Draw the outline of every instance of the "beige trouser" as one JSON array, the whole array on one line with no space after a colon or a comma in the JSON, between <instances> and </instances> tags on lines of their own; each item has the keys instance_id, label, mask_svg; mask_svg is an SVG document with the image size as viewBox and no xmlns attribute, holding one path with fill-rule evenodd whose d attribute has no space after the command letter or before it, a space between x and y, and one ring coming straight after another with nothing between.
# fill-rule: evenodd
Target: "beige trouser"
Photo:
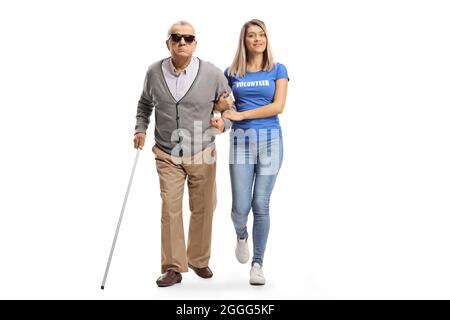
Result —
<instances>
[{"instance_id":1,"label":"beige trouser","mask_svg":"<svg viewBox=\"0 0 450 320\"><path fill-rule=\"evenodd\" d=\"M152 150L155 154L156 166L160 181L160 187L162 203L161 228L161 269L163 273L170 269L180 272L188 272L188 263L199 268L208 266L211 248L211 237L213 212L216 206L216 162L210 163L200 163L199 159L207 152L215 158L215 146L213 145L198 153L190 158L190 163L186 163L186 158L177 158L177 164L173 162L171 156L155 145ZM182 214L184 186L186 178L188 182L189 202L191 214L190 218L187 251L186 249Z\"/></svg>"}]
</instances>

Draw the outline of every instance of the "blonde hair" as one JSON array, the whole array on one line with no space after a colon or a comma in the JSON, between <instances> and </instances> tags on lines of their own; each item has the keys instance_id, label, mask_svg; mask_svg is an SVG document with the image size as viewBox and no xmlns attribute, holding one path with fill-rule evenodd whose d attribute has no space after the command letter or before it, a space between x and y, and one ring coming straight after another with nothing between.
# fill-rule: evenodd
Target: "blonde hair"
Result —
<instances>
[{"instance_id":1,"label":"blonde hair","mask_svg":"<svg viewBox=\"0 0 450 320\"><path fill-rule=\"evenodd\" d=\"M247 33L248 28L251 26L257 26L261 28L264 32L266 37L266 48L263 54L262 70L266 71L270 71L274 68L275 64L272 51L270 44L266 26L262 20L254 19L247 22L242 26L239 39L237 51L235 55L234 59L231 65L228 70L228 75L232 75L241 77L245 76L246 72L248 58L247 55L247 50L245 44L245 40Z\"/></svg>"}]
</instances>

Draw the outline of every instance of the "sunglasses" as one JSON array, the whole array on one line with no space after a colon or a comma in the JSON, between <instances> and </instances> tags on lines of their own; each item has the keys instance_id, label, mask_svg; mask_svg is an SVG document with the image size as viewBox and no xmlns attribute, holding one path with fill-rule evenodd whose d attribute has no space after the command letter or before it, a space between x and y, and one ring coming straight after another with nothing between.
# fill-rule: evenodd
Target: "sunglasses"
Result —
<instances>
[{"instance_id":1,"label":"sunglasses","mask_svg":"<svg viewBox=\"0 0 450 320\"><path fill-rule=\"evenodd\" d=\"M191 43L195 41L195 36L193 35L174 34L171 34L169 38L170 39L175 42L177 43L181 41L181 39L184 39L186 43Z\"/></svg>"}]
</instances>

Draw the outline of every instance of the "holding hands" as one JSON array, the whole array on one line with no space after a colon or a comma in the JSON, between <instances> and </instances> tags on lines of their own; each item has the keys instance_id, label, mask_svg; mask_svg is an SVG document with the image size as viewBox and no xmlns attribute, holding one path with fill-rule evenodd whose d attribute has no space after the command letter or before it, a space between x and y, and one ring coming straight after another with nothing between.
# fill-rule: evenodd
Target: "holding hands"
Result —
<instances>
[{"instance_id":1,"label":"holding hands","mask_svg":"<svg viewBox=\"0 0 450 320\"><path fill-rule=\"evenodd\" d=\"M244 117L242 113L236 111L232 108L234 105L234 101L232 93L226 92L226 91L221 94L221 95L218 101L216 102L214 106L214 110L222 112L222 116L224 119L228 119L234 121L239 121L244 120Z\"/></svg>"}]
</instances>

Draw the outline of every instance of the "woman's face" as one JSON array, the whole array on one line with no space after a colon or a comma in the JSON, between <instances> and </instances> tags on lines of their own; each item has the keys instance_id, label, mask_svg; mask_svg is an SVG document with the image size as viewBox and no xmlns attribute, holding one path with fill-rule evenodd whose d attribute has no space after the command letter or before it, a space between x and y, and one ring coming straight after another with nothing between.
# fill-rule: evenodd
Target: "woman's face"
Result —
<instances>
[{"instance_id":1,"label":"woman's face","mask_svg":"<svg viewBox=\"0 0 450 320\"><path fill-rule=\"evenodd\" d=\"M252 54L259 54L263 53L266 49L267 42L265 33L261 27L255 25L251 25L253 26L248 27L245 39L245 43L247 51Z\"/></svg>"}]
</instances>

